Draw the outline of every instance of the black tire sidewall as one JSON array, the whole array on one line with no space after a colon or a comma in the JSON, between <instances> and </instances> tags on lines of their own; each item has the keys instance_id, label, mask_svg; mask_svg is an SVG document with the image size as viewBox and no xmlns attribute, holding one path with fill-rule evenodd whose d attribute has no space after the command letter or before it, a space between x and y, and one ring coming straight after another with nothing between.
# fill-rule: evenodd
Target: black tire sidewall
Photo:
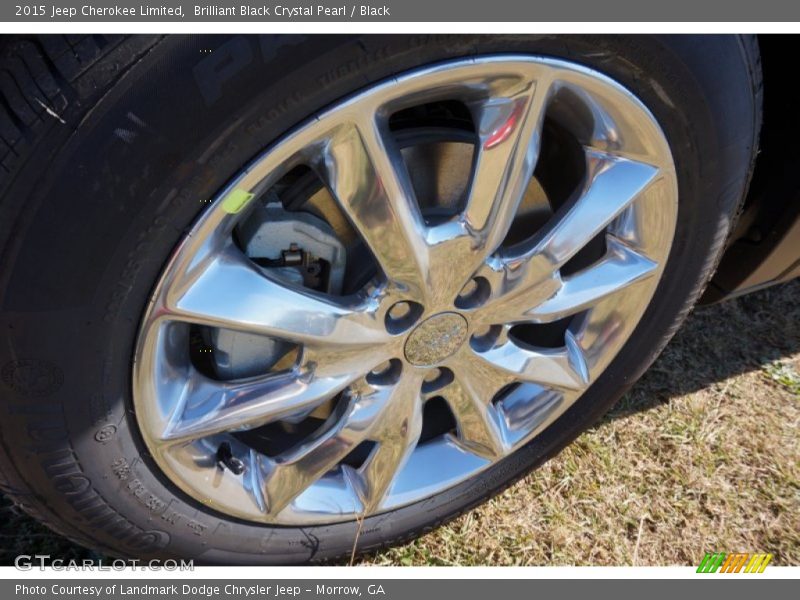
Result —
<instances>
[{"instance_id":1,"label":"black tire sidewall","mask_svg":"<svg viewBox=\"0 0 800 600\"><path fill-rule=\"evenodd\" d=\"M229 519L194 502L169 482L152 462L136 428L131 399L131 362L139 323L154 284L172 250L216 192L251 159L292 128L339 99L393 75L422 65L479 54L526 53L569 59L605 73L634 92L655 115L670 142L678 174L680 201L678 229L666 270L653 301L631 340L588 392L552 426L523 449L473 479L428 500L364 521L358 545L365 549L399 541L428 530L483 501L559 451L602 415L651 363L688 310L710 274L750 175L757 121L752 68L737 36L174 36L159 44L78 121L46 165L32 159L20 172L0 206L0 218L15 220L12 234L0 243L5 253L0 276L1 324L8 340L0 350L3 450L34 498L65 524L65 530L107 551L135 557L178 556L208 563L288 563L331 558L350 553L358 526L354 523L299 528L262 526Z\"/></svg>"}]
</instances>

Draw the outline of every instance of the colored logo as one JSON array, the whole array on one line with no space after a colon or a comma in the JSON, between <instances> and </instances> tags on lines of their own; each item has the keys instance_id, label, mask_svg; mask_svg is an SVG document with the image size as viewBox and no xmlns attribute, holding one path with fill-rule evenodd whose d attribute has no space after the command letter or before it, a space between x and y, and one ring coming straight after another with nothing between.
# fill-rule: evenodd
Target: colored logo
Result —
<instances>
[{"instance_id":1,"label":"colored logo","mask_svg":"<svg viewBox=\"0 0 800 600\"><path fill-rule=\"evenodd\" d=\"M706 553L697 569L696 573L763 573L767 566L773 558L773 554L763 553L754 554L746 553Z\"/></svg>"}]
</instances>

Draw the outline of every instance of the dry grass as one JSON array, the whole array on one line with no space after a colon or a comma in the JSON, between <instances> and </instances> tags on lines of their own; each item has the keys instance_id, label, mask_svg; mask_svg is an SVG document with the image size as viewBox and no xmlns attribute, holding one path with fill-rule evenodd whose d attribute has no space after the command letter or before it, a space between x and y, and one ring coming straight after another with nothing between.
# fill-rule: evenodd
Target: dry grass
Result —
<instances>
[{"instance_id":1,"label":"dry grass","mask_svg":"<svg viewBox=\"0 0 800 600\"><path fill-rule=\"evenodd\" d=\"M588 432L558 457L486 505L412 543L360 560L361 564L444 565L632 565L697 564L706 550L774 552L774 564L800 564L800 445L797 426L800 419L800 285L798 281L724 304L697 310L649 372L599 425ZM11 515L6 508L0 516L0 564L18 554L39 552L67 558L92 556L24 516Z\"/></svg>"},{"instance_id":2,"label":"dry grass","mask_svg":"<svg viewBox=\"0 0 800 600\"><path fill-rule=\"evenodd\" d=\"M800 280L721 305L697 309L653 367L606 418L555 459L489 503L419 540L362 560L366 564L441 565L645 565L698 564L705 551L758 551L775 553L774 564L800 565Z\"/></svg>"}]
</instances>

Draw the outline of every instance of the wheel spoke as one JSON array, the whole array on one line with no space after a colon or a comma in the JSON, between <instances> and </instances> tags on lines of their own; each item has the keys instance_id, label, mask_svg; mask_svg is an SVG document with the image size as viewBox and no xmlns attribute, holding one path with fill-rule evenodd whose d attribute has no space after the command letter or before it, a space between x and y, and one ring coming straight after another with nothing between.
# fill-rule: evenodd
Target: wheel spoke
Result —
<instances>
[{"instance_id":1,"label":"wheel spoke","mask_svg":"<svg viewBox=\"0 0 800 600\"><path fill-rule=\"evenodd\" d=\"M434 302L450 302L505 238L534 170L538 156L543 118L550 88L550 80L542 77L535 79L531 78L514 80L514 84L485 99L471 103L477 130L474 165L465 208L458 222L449 222L432 228L427 236L430 245L428 286Z\"/></svg>"},{"instance_id":2,"label":"wheel spoke","mask_svg":"<svg viewBox=\"0 0 800 600\"><path fill-rule=\"evenodd\" d=\"M343 125L333 133L317 166L317 170L377 260L381 268L391 282L411 293L421 293L424 288L427 259L427 248L424 235L424 223L416 203L414 192L401 155L382 124L376 121L374 115L362 117L357 124Z\"/></svg>"},{"instance_id":3,"label":"wheel spoke","mask_svg":"<svg viewBox=\"0 0 800 600\"><path fill-rule=\"evenodd\" d=\"M451 408L457 424L458 442L467 450L490 460L496 459L504 455L507 449L503 437L500 417L491 401L491 396L487 397L481 394L482 386L477 386L477 392L469 388L470 380L462 381L457 379L440 392Z\"/></svg>"},{"instance_id":4,"label":"wheel spoke","mask_svg":"<svg viewBox=\"0 0 800 600\"><path fill-rule=\"evenodd\" d=\"M508 449L504 434L504 427L500 417L492 402L497 393L510 384L516 381L516 375L489 362L467 345L461 348L445 365L454 373L454 380L444 388L433 392L446 400L456 420L458 432L458 441L466 450L488 459L493 460L505 454Z\"/></svg>"},{"instance_id":5,"label":"wheel spoke","mask_svg":"<svg viewBox=\"0 0 800 600\"><path fill-rule=\"evenodd\" d=\"M612 295L628 289L634 284L654 275L658 267L657 264L631 249L611 236L607 236L608 250L606 257L596 264L562 281L559 289L547 300L517 315L506 313L505 318L506 323L525 322L547 323L565 318L587 309Z\"/></svg>"},{"instance_id":6,"label":"wheel spoke","mask_svg":"<svg viewBox=\"0 0 800 600\"><path fill-rule=\"evenodd\" d=\"M482 307L479 321L486 323L508 321L506 315L523 315L532 305L548 300L563 287L558 270L613 221L657 177L658 169L643 163L595 152L588 152L586 183L581 194L562 211L556 214L548 225L520 251L494 261L480 272L492 283L492 298Z\"/></svg>"},{"instance_id":7,"label":"wheel spoke","mask_svg":"<svg viewBox=\"0 0 800 600\"><path fill-rule=\"evenodd\" d=\"M374 344L386 340L386 335L374 321L366 300L348 305L338 304L318 294L302 289L292 289L266 275L234 247L230 246L207 261L198 265L168 289L164 295L164 316L171 319L271 336L300 343L311 343L340 346Z\"/></svg>"},{"instance_id":8,"label":"wheel spoke","mask_svg":"<svg viewBox=\"0 0 800 600\"><path fill-rule=\"evenodd\" d=\"M522 315L520 320L528 320L536 322L551 322L577 313L616 293L625 290L634 284L656 273L658 265L609 236L607 240L608 252L605 258L598 263L564 280L560 289L549 299ZM508 322L517 320L512 318Z\"/></svg>"},{"instance_id":9,"label":"wheel spoke","mask_svg":"<svg viewBox=\"0 0 800 600\"><path fill-rule=\"evenodd\" d=\"M538 349L522 347L510 339L501 345L479 353L480 357L498 369L506 372L521 381L535 383L555 389L582 390L588 385L588 375L585 357L569 331L566 334L566 346L561 349L538 348Z\"/></svg>"},{"instance_id":10,"label":"wheel spoke","mask_svg":"<svg viewBox=\"0 0 800 600\"><path fill-rule=\"evenodd\" d=\"M161 437L162 441L172 444L200 438L228 430L250 429L299 412L313 408L337 394L357 378L359 374L343 371L337 375L315 377L313 371L308 370L302 374L296 371L272 374L242 382L222 382L209 379L198 373L188 380L183 391L184 401L178 404L174 413Z\"/></svg>"},{"instance_id":11,"label":"wheel spoke","mask_svg":"<svg viewBox=\"0 0 800 600\"><path fill-rule=\"evenodd\" d=\"M464 390L468 394L484 404L490 403L496 394L504 387L516 381L515 374L497 366L484 358L483 354L472 349L469 345L465 345L453 356L445 364L454 374L456 380Z\"/></svg>"},{"instance_id":12,"label":"wheel spoke","mask_svg":"<svg viewBox=\"0 0 800 600\"><path fill-rule=\"evenodd\" d=\"M381 416L380 425L375 431L373 435L378 445L367 461L359 470L355 478L366 514L371 513L379 507L389 491L397 475L416 446L422 429L421 375L413 371L405 375L391 388L386 410Z\"/></svg>"},{"instance_id":13,"label":"wheel spoke","mask_svg":"<svg viewBox=\"0 0 800 600\"><path fill-rule=\"evenodd\" d=\"M506 235L535 168L539 151L542 125L550 87L550 81L540 75L539 79L521 82L506 95L493 97L476 107L475 119L478 131L475 166L464 214L468 230L479 240L484 258L501 244Z\"/></svg>"},{"instance_id":14,"label":"wheel spoke","mask_svg":"<svg viewBox=\"0 0 800 600\"><path fill-rule=\"evenodd\" d=\"M654 181L659 171L656 167L644 163L590 151L587 155L587 182L581 194L563 216L556 215L553 226L545 230L544 234L533 247L533 254L545 257L553 268L560 268L600 232L604 229L626 208L633 202L646 187Z\"/></svg>"},{"instance_id":15,"label":"wheel spoke","mask_svg":"<svg viewBox=\"0 0 800 600\"><path fill-rule=\"evenodd\" d=\"M385 388L368 394L351 396L345 410L341 414L332 416L333 425L316 433L299 446L282 455L269 463L265 468L262 478L268 513L276 515L313 483L339 464L345 457L370 435L387 410L391 395Z\"/></svg>"}]
</instances>

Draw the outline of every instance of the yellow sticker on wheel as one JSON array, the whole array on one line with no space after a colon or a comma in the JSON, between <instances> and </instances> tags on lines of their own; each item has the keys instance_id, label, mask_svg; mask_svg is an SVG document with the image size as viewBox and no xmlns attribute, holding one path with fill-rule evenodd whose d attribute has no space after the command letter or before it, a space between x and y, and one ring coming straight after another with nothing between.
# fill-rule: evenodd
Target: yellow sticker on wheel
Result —
<instances>
[{"instance_id":1,"label":"yellow sticker on wheel","mask_svg":"<svg viewBox=\"0 0 800 600\"><path fill-rule=\"evenodd\" d=\"M222 207L225 212L230 214L234 214L238 213L247 206L247 205L255 194L242 189L235 189L226 195L222 202Z\"/></svg>"}]
</instances>

